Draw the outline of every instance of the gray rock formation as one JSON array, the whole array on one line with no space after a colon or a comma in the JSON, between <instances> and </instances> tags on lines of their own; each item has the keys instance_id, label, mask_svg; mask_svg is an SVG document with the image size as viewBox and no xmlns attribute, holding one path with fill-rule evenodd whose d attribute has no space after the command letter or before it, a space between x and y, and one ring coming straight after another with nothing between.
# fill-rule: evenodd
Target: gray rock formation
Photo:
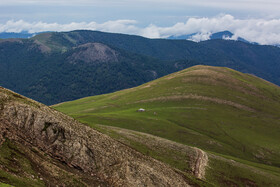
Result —
<instances>
[{"instance_id":1,"label":"gray rock formation","mask_svg":"<svg viewBox=\"0 0 280 187\"><path fill-rule=\"evenodd\" d=\"M75 64L80 62L84 62L89 64L91 63L95 63L114 62L118 62L118 54L117 52L106 45L99 43L89 43L78 46L74 49L76 50L68 59L71 63Z\"/></svg>"},{"instance_id":2,"label":"gray rock formation","mask_svg":"<svg viewBox=\"0 0 280 187\"><path fill-rule=\"evenodd\" d=\"M61 113L46 106L12 92L4 88L0 88L0 146L7 139L21 144L33 146L37 148L48 155L52 158L62 163L66 163L68 167L73 168L90 176L98 176L99 179L104 181L111 186L188 186L188 184L183 175L182 175L166 165L158 161L146 156L114 140L109 137L94 130Z\"/></svg>"}]
</instances>

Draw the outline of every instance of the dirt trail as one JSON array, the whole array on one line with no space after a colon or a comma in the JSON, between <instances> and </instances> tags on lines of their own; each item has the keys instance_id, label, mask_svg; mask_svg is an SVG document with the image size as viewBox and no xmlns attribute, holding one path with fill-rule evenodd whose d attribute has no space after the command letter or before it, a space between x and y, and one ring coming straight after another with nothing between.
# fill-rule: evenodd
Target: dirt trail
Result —
<instances>
[{"instance_id":1,"label":"dirt trail","mask_svg":"<svg viewBox=\"0 0 280 187\"><path fill-rule=\"evenodd\" d=\"M194 148L196 151L197 155L194 168L193 170L195 177L200 178L198 179L203 179L205 175L205 169L208 163L208 157L206 153L200 149L196 148Z\"/></svg>"},{"instance_id":2,"label":"dirt trail","mask_svg":"<svg viewBox=\"0 0 280 187\"><path fill-rule=\"evenodd\" d=\"M193 94L189 94L185 95L181 95L165 96L154 98L142 100L134 102L135 103L144 103L158 101L162 101L177 100L190 99L194 99L206 101L210 101L218 104L222 104L227 105L240 109L252 112L255 112L255 110L249 107L232 101L220 99L218 98L204 96Z\"/></svg>"}]
</instances>

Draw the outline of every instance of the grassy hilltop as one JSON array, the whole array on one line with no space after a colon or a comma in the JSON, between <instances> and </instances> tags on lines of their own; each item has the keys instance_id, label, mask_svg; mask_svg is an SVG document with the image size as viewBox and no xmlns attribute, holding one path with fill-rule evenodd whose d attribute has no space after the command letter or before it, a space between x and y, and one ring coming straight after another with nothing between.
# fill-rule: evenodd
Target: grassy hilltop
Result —
<instances>
[{"instance_id":1,"label":"grassy hilltop","mask_svg":"<svg viewBox=\"0 0 280 187\"><path fill-rule=\"evenodd\" d=\"M211 155L209 171L213 170L216 174L206 174L206 180L213 184L221 183L226 184L230 183L243 185L251 182L256 185L279 184L280 162L280 135L280 87L249 74L244 74L228 68L205 66L195 66L161 78L137 87L109 94L85 98L52 106L57 110L61 111L92 127L97 128L143 152L168 163L182 170L189 170L183 167L178 158L166 158L162 150L149 148L149 143L145 143L141 140L139 132L146 133L185 145L199 148ZM222 157L244 165L243 166L231 164L223 160ZM138 140L132 139L131 133L138 136ZM144 108L146 112L136 112L140 108ZM119 128L131 130L124 133ZM170 148L166 148L167 153ZM270 175L265 177L262 175Z\"/></svg>"}]
</instances>

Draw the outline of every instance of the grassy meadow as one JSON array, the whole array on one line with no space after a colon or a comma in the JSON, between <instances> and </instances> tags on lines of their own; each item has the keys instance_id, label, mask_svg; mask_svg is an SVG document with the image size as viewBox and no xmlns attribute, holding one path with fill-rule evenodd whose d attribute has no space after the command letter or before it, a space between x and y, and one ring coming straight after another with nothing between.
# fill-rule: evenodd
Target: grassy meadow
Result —
<instances>
[{"instance_id":1,"label":"grassy meadow","mask_svg":"<svg viewBox=\"0 0 280 187\"><path fill-rule=\"evenodd\" d=\"M102 127L116 127L149 134L188 146L199 148L214 156L209 156L209 171L206 175L207 181L212 181L213 184L242 185L247 184L268 185L271 180L278 184L280 175L280 105L280 87L249 74L244 74L228 68L204 66L195 66L161 78L137 87L103 95L88 97L77 100L54 105L53 108L73 117L81 122L105 132L112 136ZM133 145L137 149L145 153L140 145ZM233 160L243 166L232 164L227 160ZM168 161L162 160L176 167L173 161ZM138 112L138 108L144 108L146 112ZM237 174L240 182L234 182ZM259 171L252 174L253 168ZM272 177L259 177L267 174ZM116 139L124 136L118 135ZM244 174L243 180L240 173ZM229 177L224 179L220 176Z\"/></svg>"}]
</instances>

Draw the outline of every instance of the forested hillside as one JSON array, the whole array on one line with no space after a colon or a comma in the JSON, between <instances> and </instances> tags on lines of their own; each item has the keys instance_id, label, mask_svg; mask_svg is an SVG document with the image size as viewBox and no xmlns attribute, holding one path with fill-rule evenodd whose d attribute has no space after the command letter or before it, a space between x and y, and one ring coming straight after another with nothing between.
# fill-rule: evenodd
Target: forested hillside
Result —
<instances>
[{"instance_id":1,"label":"forested hillside","mask_svg":"<svg viewBox=\"0 0 280 187\"><path fill-rule=\"evenodd\" d=\"M107 93L139 85L160 77L183 69L198 64L229 67L238 70L242 72L254 74L279 85L280 83L280 49L276 47L255 45L241 42L221 40L211 40L198 43L182 40L149 39L138 36L90 31L73 31L71 32L63 32L43 33L29 39L12 39L0 40L0 85L16 91L17 92L49 105L92 95Z\"/></svg>"}]
</instances>

